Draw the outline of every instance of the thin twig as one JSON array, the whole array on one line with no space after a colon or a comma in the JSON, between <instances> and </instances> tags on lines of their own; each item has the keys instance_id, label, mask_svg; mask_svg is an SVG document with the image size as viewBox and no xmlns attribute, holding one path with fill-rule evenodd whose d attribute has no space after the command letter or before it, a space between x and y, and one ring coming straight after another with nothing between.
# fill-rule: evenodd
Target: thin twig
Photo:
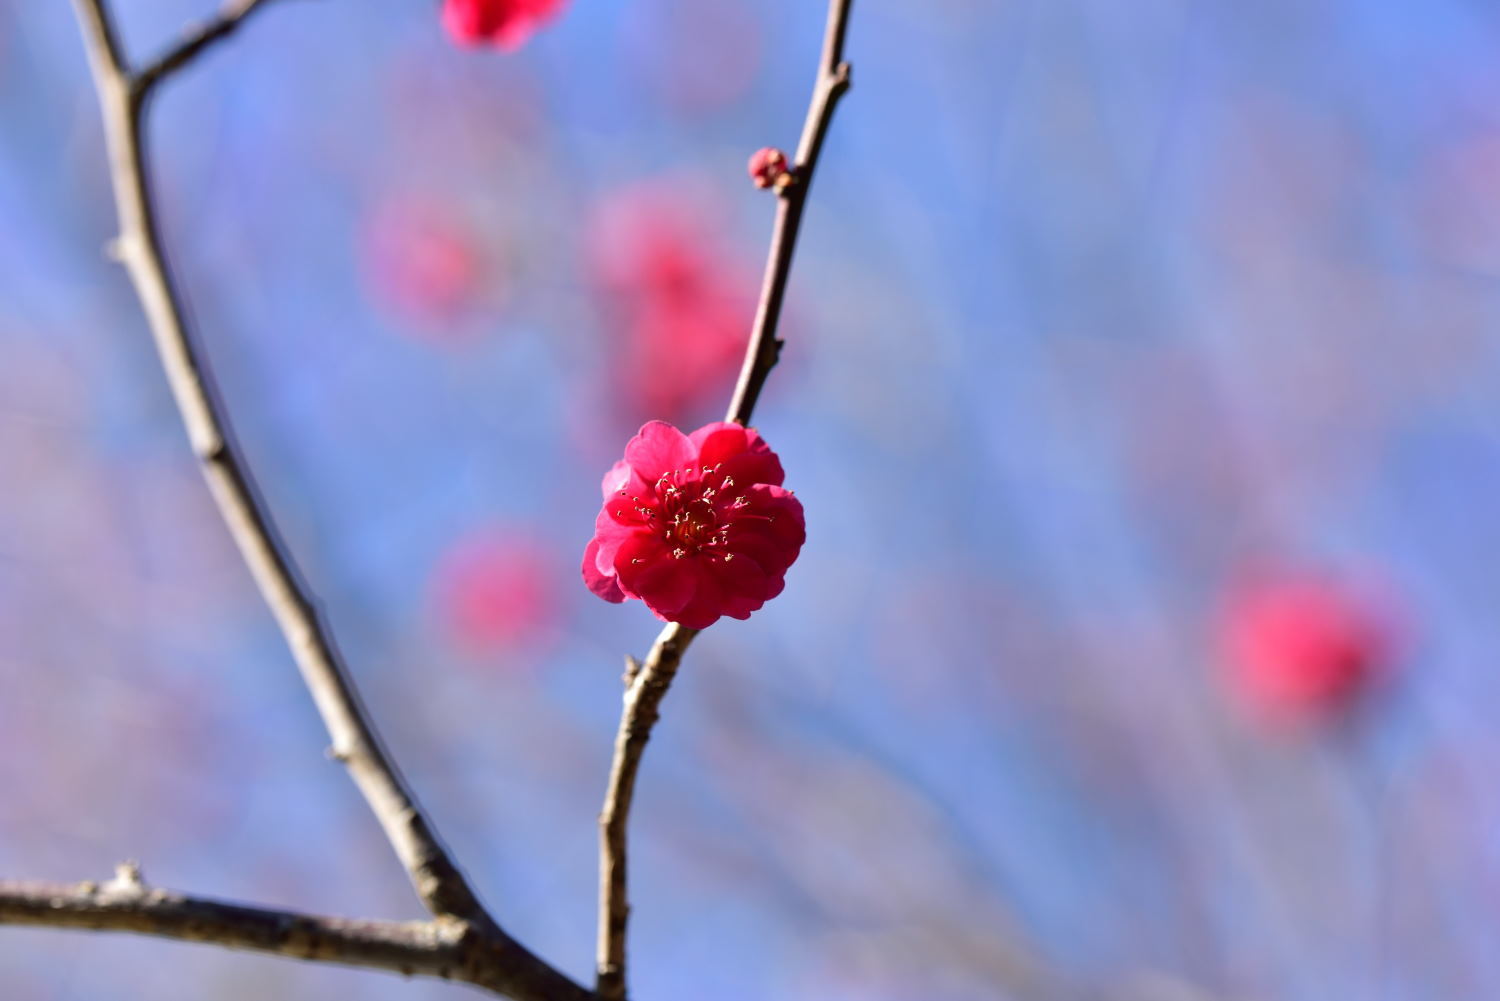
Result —
<instances>
[{"instance_id":1,"label":"thin twig","mask_svg":"<svg viewBox=\"0 0 1500 1001\"><path fill-rule=\"evenodd\" d=\"M421 901L435 917L462 922L484 944L494 980L515 997L547 1001L588 998L590 994L510 938L490 916L443 844L381 742L308 587L302 581L253 482L248 466L235 442L205 361L187 327L183 304L168 267L149 186L143 139L144 114L151 88L187 64L268 0L250 0L232 5L219 22L223 26L196 35L147 72L155 72L148 87L128 68L106 0L75 0L103 116L120 232L113 249L135 286L193 448L221 514L285 638L329 734L332 755L346 766L407 872Z\"/></svg>"},{"instance_id":2,"label":"thin twig","mask_svg":"<svg viewBox=\"0 0 1500 1001\"><path fill-rule=\"evenodd\" d=\"M698 631L674 623L664 627L647 656L628 676L621 722L616 738L606 797L600 814L601 844L600 901L596 992L603 1001L617 1001L625 996L625 945L629 908L627 888L627 825L639 766L652 729L659 716L659 708L687 648Z\"/></svg>"},{"instance_id":3,"label":"thin twig","mask_svg":"<svg viewBox=\"0 0 1500 1001\"><path fill-rule=\"evenodd\" d=\"M626 996L626 943L629 912L627 827L636 778L650 733L659 717L659 709L687 647L697 632L674 623L664 627L643 664L627 660L626 687L605 800L600 816L600 889L596 991L601 1001L622 1001ZM778 358L781 342L775 337L803 212L823 143L837 103L850 86L850 65L842 58L852 0L830 0L819 72L792 172L794 182L778 188L778 209L759 303L740 376L725 419L748 425L762 386Z\"/></svg>"},{"instance_id":4,"label":"thin twig","mask_svg":"<svg viewBox=\"0 0 1500 1001\"><path fill-rule=\"evenodd\" d=\"M778 207L761 293L743 366L725 420L747 425L766 379L778 360L782 343L776 335L803 213L826 134L839 100L851 87L850 65L842 58L852 0L831 0L818 77L791 173L793 182L777 187Z\"/></svg>"},{"instance_id":5,"label":"thin twig","mask_svg":"<svg viewBox=\"0 0 1500 1001\"><path fill-rule=\"evenodd\" d=\"M134 80L136 88L144 95L158 83L195 59L203 50L227 37L240 27L248 17L269 4L272 0L230 0L217 16L193 29L177 44L135 74Z\"/></svg>"}]
</instances>

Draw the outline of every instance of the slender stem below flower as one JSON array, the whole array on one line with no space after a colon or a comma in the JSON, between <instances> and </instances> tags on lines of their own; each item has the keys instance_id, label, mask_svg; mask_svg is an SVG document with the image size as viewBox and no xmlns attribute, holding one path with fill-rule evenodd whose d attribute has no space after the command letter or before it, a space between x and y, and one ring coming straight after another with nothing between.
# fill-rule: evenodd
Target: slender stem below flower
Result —
<instances>
[{"instance_id":1,"label":"slender stem below flower","mask_svg":"<svg viewBox=\"0 0 1500 1001\"><path fill-rule=\"evenodd\" d=\"M639 767L663 700L688 647L698 631L673 623L663 629L643 662L628 661L621 725L616 737L607 794L599 817L601 854L597 992L602 1001L617 1001L625 996L625 946L629 909L627 889L627 827Z\"/></svg>"}]
</instances>

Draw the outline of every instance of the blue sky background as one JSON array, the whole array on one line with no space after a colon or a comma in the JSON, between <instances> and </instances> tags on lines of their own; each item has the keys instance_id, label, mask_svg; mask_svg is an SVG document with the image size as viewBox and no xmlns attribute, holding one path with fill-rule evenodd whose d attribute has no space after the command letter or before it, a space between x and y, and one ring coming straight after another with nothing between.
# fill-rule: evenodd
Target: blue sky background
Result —
<instances>
[{"instance_id":1,"label":"blue sky background","mask_svg":"<svg viewBox=\"0 0 1500 1001\"><path fill-rule=\"evenodd\" d=\"M1500 41L1500 11L1477 0L933 0L857 3L848 43L856 87L839 110L813 194L793 281L786 351L756 414L808 513L809 541L783 595L747 622L721 621L695 645L647 758L634 822L633 993L644 1001L1072 1001L1428 1001L1500 993L1496 598L1500 597ZM634 184L677 193L751 293L774 208L743 176L752 149L796 143L816 62L824 5L798 0L575 4L517 54L458 50L440 32L434 3L277 3L165 88L153 110L153 163L172 262L258 478L406 772L505 925L572 975L587 976L593 950L596 816L618 708L621 656L645 651L658 626L639 605L605 606L576 580L602 473L644 416L618 404L619 318L591 275L589 234L600 205ZM323 731L195 471L129 285L101 251L113 228L97 112L69 4L0 3L0 872L16 878L97 879L134 857L154 883L188 892L348 915L418 917L409 888L352 785L323 755ZM1406 642L1391 679L1347 725L1291 734L1256 727L1227 694L1215 630L1225 593L1246 566L1269 560L1371 582L1398 612ZM8 928L0 936L0 984L16 999L459 998L465 989L160 942ZM391 304L369 267L372 219L414 202L458 223L486 261L459 319L414 318ZM440 569L476 537L531 546L536 626L479 651L452 634ZM200 0L120 0L130 52L152 54L210 6ZM715 419L733 385L726 377L675 420Z\"/></svg>"}]
</instances>

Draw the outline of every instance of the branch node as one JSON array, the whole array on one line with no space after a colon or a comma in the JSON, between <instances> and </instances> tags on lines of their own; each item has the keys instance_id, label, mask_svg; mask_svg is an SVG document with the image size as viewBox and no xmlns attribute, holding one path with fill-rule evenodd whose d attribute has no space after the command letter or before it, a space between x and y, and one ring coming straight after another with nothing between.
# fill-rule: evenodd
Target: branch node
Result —
<instances>
[{"instance_id":1,"label":"branch node","mask_svg":"<svg viewBox=\"0 0 1500 1001\"><path fill-rule=\"evenodd\" d=\"M115 866L115 875L107 887L110 891L139 893L145 891L145 884L139 863L134 860L127 860Z\"/></svg>"}]
</instances>

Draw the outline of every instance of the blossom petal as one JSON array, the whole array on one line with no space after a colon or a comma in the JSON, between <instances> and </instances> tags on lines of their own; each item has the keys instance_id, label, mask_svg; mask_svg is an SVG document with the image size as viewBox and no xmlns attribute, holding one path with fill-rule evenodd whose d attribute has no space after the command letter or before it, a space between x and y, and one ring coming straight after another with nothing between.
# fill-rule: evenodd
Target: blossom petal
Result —
<instances>
[{"instance_id":1,"label":"blossom petal","mask_svg":"<svg viewBox=\"0 0 1500 1001\"><path fill-rule=\"evenodd\" d=\"M632 470L629 464L622 459L614 464L605 475L601 483L602 499L607 502L613 497L618 495L619 491L627 489L631 480Z\"/></svg>"},{"instance_id":2,"label":"blossom petal","mask_svg":"<svg viewBox=\"0 0 1500 1001\"><path fill-rule=\"evenodd\" d=\"M582 575L588 589L604 600L614 603L622 603L626 596L613 575L606 575L598 569L599 540L595 539L588 543L582 561Z\"/></svg>"},{"instance_id":3,"label":"blossom petal","mask_svg":"<svg viewBox=\"0 0 1500 1001\"><path fill-rule=\"evenodd\" d=\"M594 539L598 546L597 563L600 573L613 574L617 554L620 547L634 535L642 533L650 534L643 524L623 523L612 514L610 507L606 505L596 518Z\"/></svg>"},{"instance_id":4,"label":"blossom petal","mask_svg":"<svg viewBox=\"0 0 1500 1001\"><path fill-rule=\"evenodd\" d=\"M705 461L711 453L716 453L714 461L744 451L746 447L746 429L741 425L731 422L718 421L707 424L690 434L689 438ZM711 438L717 442L712 448L706 447Z\"/></svg>"},{"instance_id":5,"label":"blossom petal","mask_svg":"<svg viewBox=\"0 0 1500 1001\"><path fill-rule=\"evenodd\" d=\"M703 573L697 558L679 560L668 555L641 557L642 563L626 565L625 561L634 550L622 546L619 566L623 567L622 576L628 576L630 587L660 619L669 620L693 599L699 590Z\"/></svg>"},{"instance_id":6,"label":"blossom petal","mask_svg":"<svg viewBox=\"0 0 1500 1001\"><path fill-rule=\"evenodd\" d=\"M694 466L697 451L688 437L675 427L663 421L650 421L625 446L624 459L647 483L654 483L662 474Z\"/></svg>"},{"instance_id":7,"label":"blossom petal","mask_svg":"<svg viewBox=\"0 0 1500 1001\"><path fill-rule=\"evenodd\" d=\"M754 430L732 423L719 422L705 426L689 436L699 450L698 460L701 466L714 467L719 465L718 475L731 477L735 484L742 486L758 483L780 484L784 482L784 472L778 458Z\"/></svg>"},{"instance_id":8,"label":"blossom petal","mask_svg":"<svg viewBox=\"0 0 1500 1001\"><path fill-rule=\"evenodd\" d=\"M795 561L806 539L805 523L801 504L787 492L775 486L757 485L747 489L745 496L747 504L732 511L727 546L728 551L754 559L768 574L780 575Z\"/></svg>"},{"instance_id":9,"label":"blossom petal","mask_svg":"<svg viewBox=\"0 0 1500 1001\"><path fill-rule=\"evenodd\" d=\"M712 573L700 573L696 590L691 600L679 611L663 618L693 629L703 629L717 621L723 613L724 597L721 587Z\"/></svg>"},{"instance_id":10,"label":"blossom petal","mask_svg":"<svg viewBox=\"0 0 1500 1001\"><path fill-rule=\"evenodd\" d=\"M723 613L738 619L746 619L754 611L762 607L767 598L771 581L764 569L752 559L741 556L719 560L711 566L724 594Z\"/></svg>"},{"instance_id":11,"label":"blossom petal","mask_svg":"<svg viewBox=\"0 0 1500 1001\"><path fill-rule=\"evenodd\" d=\"M622 589L629 598L644 598L638 587L647 571L664 564L669 566L675 562L669 549L657 535L647 532L632 532L626 534L612 546L607 543L603 544L608 553L610 561L610 570L619 580ZM661 589L661 584L653 577L647 581Z\"/></svg>"}]
</instances>

